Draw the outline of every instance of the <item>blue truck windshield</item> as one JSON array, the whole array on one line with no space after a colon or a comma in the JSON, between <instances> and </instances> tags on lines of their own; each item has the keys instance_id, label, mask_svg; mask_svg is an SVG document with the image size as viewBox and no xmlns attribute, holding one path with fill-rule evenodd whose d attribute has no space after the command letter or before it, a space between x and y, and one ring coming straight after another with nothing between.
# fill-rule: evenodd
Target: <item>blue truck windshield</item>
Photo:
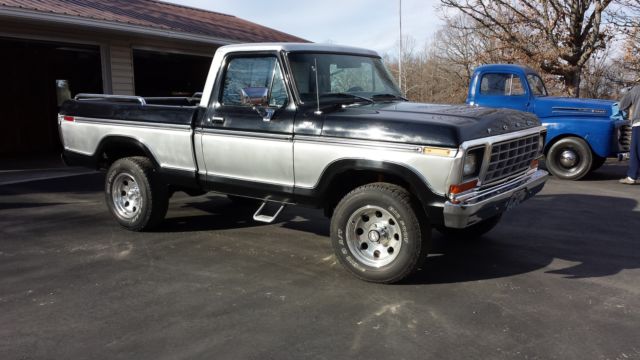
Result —
<instances>
[{"instance_id":1,"label":"blue truck windshield","mask_svg":"<svg viewBox=\"0 0 640 360\"><path fill-rule=\"evenodd\" d=\"M401 99L401 92L395 84L391 76L379 58L341 54L313 53L290 53L288 57L296 87L303 102L315 102L318 96L321 102L336 99L343 99L346 94L352 95L355 100L359 99L396 98Z\"/></svg>"},{"instance_id":2,"label":"blue truck windshield","mask_svg":"<svg viewBox=\"0 0 640 360\"><path fill-rule=\"evenodd\" d=\"M548 94L543 81L538 75L534 74L528 74L527 77L531 91L534 96L547 96Z\"/></svg>"}]
</instances>

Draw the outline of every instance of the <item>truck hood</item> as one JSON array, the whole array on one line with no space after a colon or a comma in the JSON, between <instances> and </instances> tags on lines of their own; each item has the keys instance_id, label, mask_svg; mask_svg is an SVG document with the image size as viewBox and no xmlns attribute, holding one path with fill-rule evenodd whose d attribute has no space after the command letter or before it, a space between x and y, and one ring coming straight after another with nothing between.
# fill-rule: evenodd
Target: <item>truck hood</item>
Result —
<instances>
[{"instance_id":1,"label":"truck hood","mask_svg":"<svg viewBox=\"0 0 640 360\"><path fill-rule=\"evenodd\" d=\"M612 106L616 102L610 100L588 99L561 97L537 97L535 100L535 112L540 118L562 116L576 116L599 117L610 117L612 114Z\"/></svg>"},{"instance_id":2,"label":"truck hood","mask_svg":"<svg viewBox=\"0 0 640 360\"><path fill-rule=\"evenodd\" d=\"M523 130L541 125L539 121L533 114L513 110L485 108L463 105L446 105L405 102L391 102L345 108L325 114L322 133L325 136L372 140L388 141L402 143L448 147L457 147L465 141Z\"/></svg>"}]
</instances>

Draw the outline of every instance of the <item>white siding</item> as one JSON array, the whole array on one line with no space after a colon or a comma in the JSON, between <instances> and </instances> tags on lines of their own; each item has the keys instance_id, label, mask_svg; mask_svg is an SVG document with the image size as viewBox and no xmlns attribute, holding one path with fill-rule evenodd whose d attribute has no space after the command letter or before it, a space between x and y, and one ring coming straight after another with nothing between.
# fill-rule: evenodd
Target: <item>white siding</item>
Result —
<instances>
[{"instance_id":1,"label":"white siding","mask_svg":"<svg viewBox=\"0 0 640 360\"><path fill-rule=\"evenodd\" d=\"M132 52L130 44L123 42L110 42L110 63L111 67L112 89L113 94L122 95L134 95L135 91L133 67Z\"/></svg>"}]
</instances>

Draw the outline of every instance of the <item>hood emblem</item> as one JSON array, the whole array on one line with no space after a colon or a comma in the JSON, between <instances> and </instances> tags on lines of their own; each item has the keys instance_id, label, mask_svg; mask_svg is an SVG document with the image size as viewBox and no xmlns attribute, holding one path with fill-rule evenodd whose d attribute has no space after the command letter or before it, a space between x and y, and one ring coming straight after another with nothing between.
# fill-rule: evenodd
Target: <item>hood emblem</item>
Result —
<instances>
[{"instance_id":1,"label":"hood emblem","mask_svg":"<svg viewBox=\"0 0 640 360\"><path fill-rule=\"evenodd\" d=\"M503 131L504 130L508 130L508 126L506 124L502 126Z\"/></svg>"},{"instance_id":2,"label":"hood emblem","mask_svg":"<svg viewBox=\"0 0 640 360\"><path fill-rule=\"evenodd\" d=\"M491 128L487 128L487 132L489 135L492 131L492 129Z\"/></svg>"}]
</instances>

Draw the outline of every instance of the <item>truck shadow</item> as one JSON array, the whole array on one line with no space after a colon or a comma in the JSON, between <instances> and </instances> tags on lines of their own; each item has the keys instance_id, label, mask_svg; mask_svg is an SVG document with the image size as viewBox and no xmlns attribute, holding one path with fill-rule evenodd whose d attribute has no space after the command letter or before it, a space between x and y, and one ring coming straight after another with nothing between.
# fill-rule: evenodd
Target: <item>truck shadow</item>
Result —
<instances>
[{"instance_id":1,"label":"truck shadow","mask_svg":"<svg viewBox=\"0 0 640 360\"><path fill-rule=\"evenodd\" d=\"M158 228L151 232L187 232L210 231L232 229L261 226L266 224L253 221L252 217L254 209L250 207L237 205L233 203L223 196L206 196L206 201L196 201L183 203L178 211L183 213L183 210L197 210L201 213L196 215L190 214L182 216L175 216L176 209L170 209L167 217Z\"/></svg>"},{"instance_id":2,"label":"truck shadow","mask_svg":"<svg viewBox=\"0 0 640 360\"><path fill-rule=\"evenodd\" d=\"M503 217L501 224L484 237L473 242L462 242L448 241L434 231L431 255L421 270L404 283L409 284L428 284L464 282L505 277L544 269L546 274L574 279L614 275L625 269L635 269L640 267L640 236L638 232L638 223L640 216L637 199L584 195L538 195Z\"/></svg>"},{"instance_id":3,"label":"truck shadow","mask_svg":"<svg viewBox=\"0 0 640 360\"><path fill-rule=\"evenodd\" d=\"M254 221L253 216L258 206L244 205L233 203L224 196L207 195L196 200L183 203L179 209L173 208L169 210L168 216L154 232L189 232L236 229L249 227L276 226L312 233L323 236L329 236L329 220L322 215L322 211L298 206L287 206L273 224ZM183 216L175 216L175 213L183 211L190 213ZM202 214L194 215L190 210L196 210Z\"/></svg>"},{"instance_id":4,"label":"truck shadow","mask_svg":"<svg viewBox=\"0 0 640 360\"><path fill-rule=\"evenodd\" d=\"M499 278L539 271L549 275L575 279L614 275L625 269L635 269L640 267L640 240L637 225L640 214L639 199L589 195L568 194L564 195L538 195L504 216L503 220L492 232L474 241L452 241L433 231L431 253L420 271L406 280L403 284L429 284L465 282ZM224 197L213 196L204 201L183 203L182 208L197 208L207 214L169 217L157 231L172 232L206 231L263 226L280 226L288 229L316 234L325 237L329 237L329 220L323 216L322 211L300 207L291 207L284 211L276 223L271 225L256 222L251 219L253 208L234 205Z\"/></svg>"},{"instance_id":5,"label":"truck shadow","mask_svg":"<svg viewBox=\"0 0 640 360\"><path fill-rule=\"evenodd\" d=\"M85 194L99 192L103 191L104 187L104 173L98 172L91 174L82 174L65 177L39 180L32 180L27 182L2 185L0 187L0 195L4 196L29 194L48 193L70 193Z\"/></svg>"}]
</instances>

